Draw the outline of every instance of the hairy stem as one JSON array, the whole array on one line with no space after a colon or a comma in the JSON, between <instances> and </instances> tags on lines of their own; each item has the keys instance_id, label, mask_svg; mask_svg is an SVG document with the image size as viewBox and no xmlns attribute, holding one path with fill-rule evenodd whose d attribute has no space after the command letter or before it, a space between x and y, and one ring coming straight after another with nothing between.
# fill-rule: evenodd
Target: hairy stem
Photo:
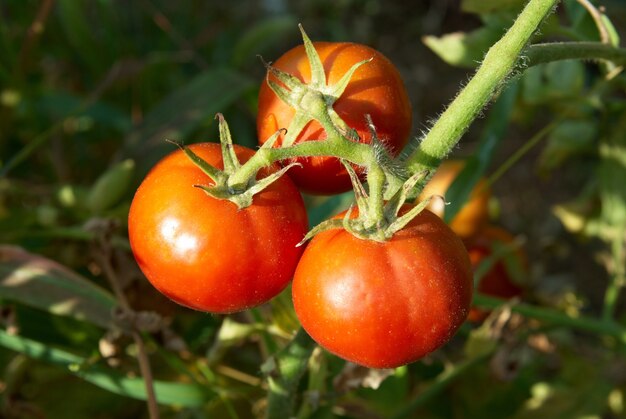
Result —
<instances>
[{"instance_id":1,"label":"hairy stem","mask_svg":"<svg viewBox=\"0 0 626 419\"><path fill-rule=\"evenodd\" d=\"M610 45L594 42L556 42L552 43L535 44L531 46L526 50L525 55L528 58L526 63L529 67L554 61L573 59L596 61L603 60L610 61L618 65L626 65L626 48L616 48Z\"/></svg>"},{"instance_id":2,"label":"hairy stem","mask_svg":"<svg viewBox=\"0 0 626 419\"><path fill-rule=\"evenodd\" d=\"M439 163L453 148L457 143L462 135L484 107L491 99L495 91L505 82L507 77L516 66L519 56L542 21L559 0L530 0L513 25L501 39L487 53L483 62L473 77L432 127L419 146L407 159L407 165L411 174L426 170L433 172Z\"/></svg>"}]
</instances>

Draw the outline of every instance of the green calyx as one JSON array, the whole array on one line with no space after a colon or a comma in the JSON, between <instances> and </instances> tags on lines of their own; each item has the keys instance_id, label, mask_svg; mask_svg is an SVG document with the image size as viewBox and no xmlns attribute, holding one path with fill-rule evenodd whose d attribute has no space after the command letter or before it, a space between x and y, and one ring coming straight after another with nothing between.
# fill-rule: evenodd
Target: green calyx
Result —
<instances>
[{"instance_id":1,"label":"green calyx","mask_svg":"<svg viewBox=\"0 0 626 419\"><path fill-rule=\"evenodd\" d=\"M295 114L287 130L287 134L282 142L283 148L293 145L297 136L310 120L317 120L327 132L328 139L333 138L329 130L338 131L342 136L352 140L359 139L356 131L349 127L334 110L332 105L336 102L343 93L356 70L362 65L370 62L372 58L354 64L342 77L336 84L328 86L323 64L311 41L305 32L301 25L298 25L302 34L305 49L311 70L311 79L309 83L303 83L296 77L280 70L266 63L267 71L267 83L275 94L283 101L295 109ZM270 79L270 75L275 77L280 83Z\"/></svg>"},{"instance_id":2,"label":"green calyx","mask_svg":"<svg viewBox=\"0 0 626 419\"><path fill-rule=\"evenodd\" d=\"M242 165L237 157L228 125L222 114L218 113L216 117L219 122L219 133L224 170L213 167L187 147L179 143L175 143L195 165L199 168L213 181L213 185L192 185L203 190L206 194L216 199L227 200L236 204L240 210L251 205L253 201L253 196L266 188L281 177L285 172L298 163L293 163L261 179L256 180L256 172L242 179ZM274 145L280 133L279 130L263 145L259 151L270 148Z\"/></svg>"},{"instance_id":3,"label":"green calyx","mask_svg":"<svg viewBox=\"0 0 626 419\"><path fill-rule=\"evenodd\" d=\"M432 196L412 207L407 211L401 214L401 209L407 201L410 193L418 182L423 181L427 176L428 172L419 172L410 177L396 193L386 202L375 199L373 193L369 194L355 172L351 165L342 160L350 176L353 186L358 213L357 217L352 217L355 206L351 206L342 219L328 219L312 229L298 245L300 246L317 234L333 229L342 228L357 238L379 242L384 242L392 238L394 234L401 230L423 210L430 202L433 197L443 198L439 196Z\"/></svg>"}]
</instances>

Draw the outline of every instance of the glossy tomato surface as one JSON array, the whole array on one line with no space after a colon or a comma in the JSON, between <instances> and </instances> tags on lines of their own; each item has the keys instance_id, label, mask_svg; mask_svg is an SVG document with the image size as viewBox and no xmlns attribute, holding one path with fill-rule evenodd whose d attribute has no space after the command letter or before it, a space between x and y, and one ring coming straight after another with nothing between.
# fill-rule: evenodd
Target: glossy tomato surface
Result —
<instances>
[{"instance_id":1,"label":"glossy tomato surface","mask_svg":"<svg viewBox=\"0 0 626 419\"><path fill-rule=\"evenodd\" d=\"M481 178L477 183L471 192L467 201L461 208L450 222L450 226L454 232L462 238L467 238L477 233L488 222L489 214L489 201L491 194L490 188L488 187L485 179ZM422 199L432 195L440 195L445 197L447 191L453 182L465 166L465 162L461 160L446 160L440 166L424 189L421 195ZM438 199L432 201L427 208L443 219L445 210L445 204Z\"/></svg>"},{"instance_id":2,"label":"glossy tomato surface","mask_svg":"<svg viewBox=\"0 0 626 419\"><path fill-rule=\"evenodd\" d=\"M359 239L340 228L317 234L309 244L298 265L292 286L293 301L297 315L302 325L312 338L329 351L347 360L372 368L392 368L415 361L438 348L449 340L466 318L470 307L473 287L470 262L462 241L435 215L425 209L406 227L385 243Z\"/></svg>"},{"instance_id":3,"label":"glossy tomato surface","mask_svg":"<svg viewBox=\"0 0 626 419\"><path fill-rule=\"evenodd\" d=\"M216 313L228 313L242 310L264 303L279 293L291 279L303 249L295 247L307 231L307 218L301 195L289 178L283 177L255 196L252 205L240 210L231 202L213 198L194 186L212 184L211 180L179 150L167 156L152 169L138 189L131 205L129 216L129 238L135 258L147 278L161 292L178 303L194 309ZM222 168L220 144L205 143L190 146L194 152L213 166ZM234 146L240 161L245 161L253 154L252 150Z\"/></svg>"},{"instance_id":4,"label":"glossy tomato surface","mask_svg":"<svg viewBox=\"0 0 626 419\"><path fill-rule=\"evenodd\" d=\"M374 58L371 62L363 65L355 72L343 94L334 104L333 108L348 125L357 131L361 142L371 142L371 137L366 123L365 114L370 115L377 130L378 137L385 143L392 154L397 155L408 141L412 120L411 108L407 93L401 78L395 66L379 52L364 45L349 43L316 42L314 45L322 61L327 77L327 83L334 84L355 64L365 59ZM349 176L341 164L337 159L328 157L312 157L298 160L304 167L290 169L288 174L302 190L309 193L326 195L348 191L351 187ZM288 128L295 113L294 109L277 97L265 80L260 89L257 122L257 131L259 140L262 144L280 128ZM312 75L303 44L287 52L276 61L273 66L291 74L305 82L309 82ZM326 138L326 133L317 121L311 121L297 138L295 143L311 140L321 140Z\"/></svg>"},{"instance_id":5,"label":"glossy tomato surface","mask_svg":"<svg viewBox=\"0 0 626 419\"><path fill-rule=\"evenodd\" d=\"M504 246L510 246L514 241L514 237L506 230L498 226L488 225L465 243L473 268L477 269L483 262L488 263L487 258L494 254L500 255L495 261L491 261L491 267L480 279L476 289L480 293L491 296L508 299L521 296L525 290L515 281L515 276L528 274L527 259L525 253L519 248L513 250L504 248L505 252L501 253ZM467 319L474 322L479 322L485 319L490 312L473 307Z\"/></svg>"}]
</instances>

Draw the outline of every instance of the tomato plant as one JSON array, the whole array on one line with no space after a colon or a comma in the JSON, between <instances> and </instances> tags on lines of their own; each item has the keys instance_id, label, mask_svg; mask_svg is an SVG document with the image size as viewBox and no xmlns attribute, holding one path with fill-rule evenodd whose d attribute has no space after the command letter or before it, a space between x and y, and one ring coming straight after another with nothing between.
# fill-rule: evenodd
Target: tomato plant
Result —
<instances>
[{"instance_id":1,"label":"tomato plant","mask_svg":"<svg viewBox=\"0 0 626 419\"><path fill-rule=\"evenodd\" d=\"M407 143L411 127L411 107L406 90L399 73L393 64L379 52L364 45L349 43L317 42L313 44L322 62L328 85L334 85L357 63L371 58L372 60L355 71L343 93L333 104L333 109L348 127L356 131L360 142L371 143L371 135L365 115L370 115L376 130L377 135L392 155L397 155ZM336 158L325 156L314 156L298 160L303 167L290 170L289 175L302 190L315 194L334 194L347 191L351 186L349 177L342 165ZM277 96L266 82L261 85L258 102L257 129L259 142L263 143L280 128L288 128L297 111ZM271 66L291 74L307 84L311 79L311 71L304 46L300 45L285 53ZM295 143L326 139L326 132L318 121L310 121L295 139ZM275 146L280 146L280 140Z\"/></svg>"},{"instance_id":2,"label":"tomato plant","mask_svg":"<svg viewBox=\"0 0 626 419\"><path fill-rule=\"evenodd\" d=\"M456 234L463 238L470 237L478 232L487 222L489 217L488 206L491 193L485 179L481 179L476 185L472 191L468 200L450 222L449 225ZM422 197L433 195L440 195L445 197L446 192L452 183L466 164L461 160L446 160L440 166L422 192ZM445 212L444 204L439 200L435 200L427 207L443 219Z\"/></svg>"},{"instance_id":3,"label":"tomato plant","mask_svg":"<svg viewBox=\"0 0 626 419\"><path fill-rule=\"evenodd\" d=\"M225 313L243 310L265 302L280 292L289 283L302 249L295 246L306 233L307 219L303 201L297 189L288 178L282 177L254 196L252 205L239 210L232 202L213 198L193 185L210 184L211 179L179 149L166 157L155 166L140 185L132 202L129 215L129 236L134 255L141 269L153 285L164 294L180 304L199 310L218 313ZM213 167L222 167L222 158L219 144L206 143L193 145L189 148ZM235 145L235 153L241 160L247 160L254 151ZM259 176L266 176L269 171L264 169Z\"/></svg>"},{"instance_id":4,"label":"tomato plant","mask_svg":"<svg viewBox=\"0 0 626 419\"><path fill-rule=\"evenodd\" d=\"M499 226L489 225L483 229L477 234L465 242L472 265L475 270L485 269L480 273L476 290L481 293L486 295L508 299L523 295L523 289L518 283L519 277L527 272L527 265L526 256L519 247L515 247L514 238L509 232ZM476 322L481 321L487 316L488 312L474 307L469 312L468 320ZM481 264L486 264L486 270Z\"/></svg>"},{"instance_id":5,"label":"tomato plant","mask_svg":"<svg viewBox=\"0 0 626 419\"><path fill-rule=\"evenodd\" d=\"M439 347L449 340L467 316L472 296L472 273L467 253L461 241L444 222L428 210L424 210L386 242L359 239L342 229L327 230L316 235L306 249L296 270L292 291L294 307L302 325L312 338L329 351L352 362L375 368L392 368L415 361Z\"/></svg>"}]
</instances>

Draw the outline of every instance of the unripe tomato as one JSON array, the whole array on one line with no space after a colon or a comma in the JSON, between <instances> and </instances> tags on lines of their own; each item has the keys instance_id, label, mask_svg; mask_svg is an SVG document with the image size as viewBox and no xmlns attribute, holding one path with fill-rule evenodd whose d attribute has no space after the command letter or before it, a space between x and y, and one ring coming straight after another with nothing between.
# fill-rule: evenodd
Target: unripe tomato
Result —
<instances>
[{"instance_id":1,"label":"unripe tomato","mask_svg":"<svg viewBox=\"0 0 626 419\"><path fill-rule=\"evenodd\" d=\"M334 109L347 125L357 131L361 142L370 143L371 139L365 116L369 113L376 128L378 137L382 140L392 154L397 155L408 142L412 118L411 107L405 87L395 66L379 52L364 45L349 43L313 42L324 67L328 84L335 84L354 64L373 57L371 62L362 65L353 75L343 94L333 105ZM350 179L345 169L337 159L329 157L311 157L297 160L304 166L290 169L288 174L302 190L309 193L326 195L344 192L351 189ZM295 113L294 109L277 97L265 80L259 91L259 107L257 119L257 131L259 140L262 144L279 129L288 127ZM310 82L311 73L304 46L300 45L287 52L276 61L273 66L292 75L305 82ZM321 140L326 138L326 132L316 120L307 124L296 140L296 143L313 140ZM280 147L280 138L276 145Z\"/></svg>"},{"instance_id":2,"label":"unripe tomato","mask_svg":"<svg viewBox=\"0 0 626 419\"><path fill-rule=\"evenodd\" d=\"M194 309L216 313L228 313L242 310L264 303L279 293L291 279L302 250L295 246L303 237L307 230L307 218L301 195L289 178L282 177L254 197L252 205L243 209L228 201L212 198L194 185L212 185L212 180L179 149L165 157L152 169L138 189L131 205L129 216L129 238L135 258L146 277L159 291L178 303ZM191 149L212 166L222 168L220 144L205 143L192 145ZM235 145L236 154L242 162L254 155L252 150ZM264 169L259 176L266 176L269 172Z\"/></svg>"},{"instance_id":3,"label":"unripe tomato","mask_svg":"<svg viewBox=\"0 0 626 419\"><path fill-rule=\"evenodd\" d=\"M517 248L512 251L506 252L494 262L490 269L482 276L476 288L478 292L487 295L507 299L523 295L523 288L514 281L515 274L527 274L527 258L521 249ZM497 251L496 245L509 246L514 242L514 238L507 230L490 224L470 239L465 241L466 246L473 268L478 268L481 263ZM473 307L467 319L473 322L479 322L485 319L489 312Z\"/></svg>"},{"instance_id":4,"label":"unripe tomato","mask_svg":"<svg viewBox=\"0 0 626 419\"><path fill-rule=\"evenodd\" d=\"M458 212L449 224L453 231L462 238L466 238L470 237L476 233L488 222L489 214L488 206L491 192L484 178L481 178L471 192L468 200ZM466 164L461 160L446 160L440 166L424 189L421 195L422 199L432 195L440 195L445 197L445 193ZM439 200L433 200L427 208L443 219L446 206Z\"/></svg>"},{"instance_id":5,"label":"unripe tomato","mask_svg":"<svg viewBox=\"0 0 626 419\"><path fill-rule=\"evenodd\" d=\"M415 361L438 348L450 339L466 318L471 304L473 285L470 261L462 242L442 220L428 210L424 210L404 228L384 243L360 239L341 229L329 230L316 235L309 244L298 265L292 286L293 301L296 313L302 325L312 338L329 351L347 360L372 368L392 368Z\"/></svg>"}]
</instances>

